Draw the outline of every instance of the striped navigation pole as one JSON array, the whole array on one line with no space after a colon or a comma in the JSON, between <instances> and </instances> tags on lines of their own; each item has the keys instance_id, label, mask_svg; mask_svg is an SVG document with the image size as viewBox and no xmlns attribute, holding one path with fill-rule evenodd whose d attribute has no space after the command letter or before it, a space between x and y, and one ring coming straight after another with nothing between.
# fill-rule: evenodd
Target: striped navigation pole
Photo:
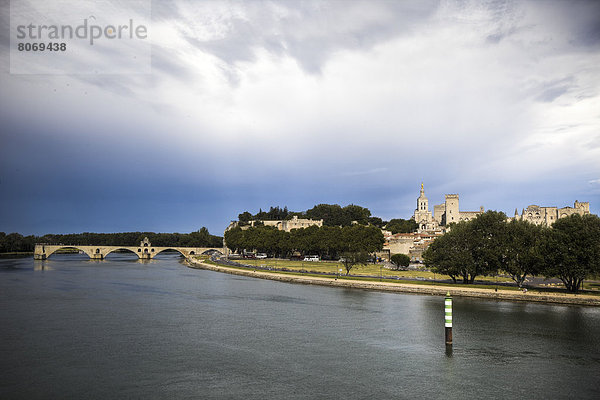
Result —
<instances>
[{"instance_id":1,"label":"striped navigation pole","mask_svg":"<svg viewBox=\"0 0 600 400\"><path fill-rule=\"evenodd\" d=\"M445 341L446 345L452 345L452 298L448 290L445 300Z\"/></svg>"}]
</instances>

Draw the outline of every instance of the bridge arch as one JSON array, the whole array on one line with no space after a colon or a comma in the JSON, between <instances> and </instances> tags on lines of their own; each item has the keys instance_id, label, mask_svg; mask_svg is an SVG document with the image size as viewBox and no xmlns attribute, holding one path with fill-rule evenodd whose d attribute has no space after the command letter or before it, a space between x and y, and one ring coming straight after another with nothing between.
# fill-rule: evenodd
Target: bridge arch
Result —
<instances>
[{"instance_id":1,"label":"bridge arch","mask_svg":"<svg viewBox=\"0 0 600 400\"><path fill-rule=\"evenodd\" d=\"M213 248L205 250L200 254L205 255L212 255L217 254L224 255L222 251L222 250L214 248Z\"/></svg>"},{"instance_id":2,"label":"bridge arch","mask_svg":"<svg viewBox=\"0 0 600 400\"><path fill-rule=\"evenodd\" d=\"M130 248L124 247L114 247L116 248L111 248L109 251L104 254L104 257L108 256L110 254L119 250L124 250L128 253L127 254L131 253L136 255L139 258L137 259L141 258L141 253L135 251Z\"/></svg>"},{"instance_id":3,"label":"bridge arch","mask_svg":"<svg viewBox=\"0 0 600 400\"><path fill-rule=\"evenodd\" d=\"M91 260L94 256L88 252L88 251L77 246L69 245L65 245L67 246L59 246L55 248L51 251L47 253L46 254L46 258L48 258L59 250L66 249L73 249L80 250L78 251L85 253Z\"/></svg>"},{"instance_id":4,"label":"bridge arch","mask_svg":"<svg viewBox=\"0 0 600 400\"><path fill-rule=\"evenodd\" d=\"M169 250L179 252L182 256L187 258L188 256L189 255L185 253L179 249L174 247L166 247L168 248L163 248L156 252L152 253L151 252L151 257L153 258L157 256L159 254Z\"/></svg>"}]
</instances>

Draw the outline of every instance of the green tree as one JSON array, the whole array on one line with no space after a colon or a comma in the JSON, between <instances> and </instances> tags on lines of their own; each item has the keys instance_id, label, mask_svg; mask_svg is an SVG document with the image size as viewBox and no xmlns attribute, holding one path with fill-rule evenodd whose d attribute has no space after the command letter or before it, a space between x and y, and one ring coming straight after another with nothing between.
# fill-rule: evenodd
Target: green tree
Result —
<instances>
[{"instance_id":1,"label":"green tree","mask_svg":"<svg viewBox=\"0 0 600 400\"><path fill-rule=\"evenodd\" d=\"M399 233L410 233L416 231L419 225L412 218L407 220L401 219L392 219L386 224L385 228L390 231L394 234Z\"/></svg>"},{"instance_id":2,"label":"green tree","mask_svg":"<svg viewBox=\"0 0 600 400\"><path fill-rule=\"evenodd\" d=\"M371 212L366 208L356 205L351 204L343 208L342 211L343 211L344 225L349 225L355 222L362 225L367 225L369 222L369 217L371 216Z\"/></svg>"},{"instance_id":3,"label":"green tree","mask_svg":"<svg viewBox=\"0 0 600 400\"><path fill-rule=\"evenodd\" d=\"M423 254L425 264L430 267L436 272L449 275L455 282L458 277L462 278L463 283L473 283L476 276L494 274L502 264L503 252L502 240L504 239L506 217L502 212L489 211L468 222L462 221L456 224L451 224L449 232L434 241Z\"/></svg>"},{"instance_id":4,"label":"green tree","mask_svg":"<svg viewBox=\"0 0 600 400\"><path fill-rule=\"evenodd\" d=\"M576 214L558 219L547 232L541 247L544 255L545 267L543 272L545 276L559 277L569 292L577 292L583 285L583 280L600 272L600 217L590 214L582 216Z\"/></svg>"},{"instance_id":5,"label":"green tree","mask_svg":"<svg viewBox=\"0 0 600 400\"><path fill-rule=\"evenodd\" d=\"M409 266L410 262L410 258L408 255L399 253L391 256L391 262L395 265L395 269L397 270L401 269L401 266L405 268Z\"/></svg>"},{"instance_id":6,"label":"green tree","mask_svg":"<svg viewBox=\"0 0 600 400\"><path fill-rule=\"evenodd\" d=\"M251 213L247 211L244 212L238 215L238 218L239 222L246 223L248 223L253 217Z\"/></svg>"},{"instance_id":7,"label":"green tree","mask_svg":"<svg viewBox=\"0 0 600 400\"><path fill-rule=\"evenodd\" d=\"M359 224L364 225L368 225L371 212L366 208L352 204L342 208L339 204L319 204L306 211L306 217L313 219L323 219L323 224L326 226L351 226L354 220Z\"/></svg>"},{"instance_id":8,"label":"green tree","mask_svg":"<svg viewBox=\"0 0 600 400\"><path fill-rule=\"evenodd\" d=\"M306 217L313 219L323 219L323 224L326 226L339 226L350 225L344 221L344 217L342 207L336 204L335 205L325 204L319 204L310 209L306 211Z\"/></svg>"},{"instance_id":9,"label":"green tree","mask_svg":"<svg viewBox=\"0 0 600 400\"><path fill-rule=\"evenodd\" d=\"M540 248L542 239L544 236L544 228L526 221L517 220L513 220L505 225L505 232L501 242L503 249L503 255L501 261L500 269L507 272L520 288L528 276L535 276L541 272L544 264L544 258Z\"/></svg>"},{"instance_id":10,"label":"green tree","mask_svg":"<svg viewBox=\"0 0 600 400\"><path fill-rule=\"evenodd\" d=\"M468 221L467 225L470 232L470 249L475 266L473 273L477 275L486 275L495 274L502 265L503 251L503 244L505 239L506 225L506 216L504 213L491 210L479 215L475 219Z\"/></svg>"},{"instance_id":11,"label":"green tree","mask_svg":"<svg viewBox=\"0 0 600 400\"><path fill-rule=\"evenodd\" d=\"M342 253L342 258L339 260L344 267L346 271L346 275L349 275L350 271L357 265L366 265L368 257L368 253L363 251L347 251Z\"/></svg>"},{"instance_id":12,"label":"green tree","mask_svg":"<svg viewBox=\"0 0 600 400\"><path fill-rule=\"evenodd\" d=\"M368 223L379 228L383 228L386 226L387 222L378 217L373 217L373 216L368 218Z\"/></svg>"},{"instance_id":13,"label":"green tree","mask_svg":"<svg viewBox=\"0 0 600 400\"><path fill-rule=\"evenodd\" d=\"M423 254L423 259L425 263L432 271L450 276L452 280L456 283L458 278L462 278L463 283L468 283L474 281L476 274L471 275L475 269L475 265L469 247L469 233L466 221L454 224L451 231L440 237L430 244Z\"/></svg>"},{"instance_id":14,"label":"green tree","mask_svg":"<svg viewBox=\"0 0 600 400\"><path fill-rule=\"evenodd\" d=\"M364 252L371 253L379 251L383 248L384 238L380 229L373 226L352 225L354 226L348 226L341 228L341 237L342 251L351 252Z\"/></svg>"},{"instance_id":15,"label":"green tree","mask_svg":"<svg viewBox=\"0 0 600 400\"><path fill-rule=\"evenodd\" d=\"M245 248L244 231L239 227L235 227L237 228L230 229L225 232L224 237L226 245L232 252L237 253L241 252Z\"/></svg>"}]
</instances>

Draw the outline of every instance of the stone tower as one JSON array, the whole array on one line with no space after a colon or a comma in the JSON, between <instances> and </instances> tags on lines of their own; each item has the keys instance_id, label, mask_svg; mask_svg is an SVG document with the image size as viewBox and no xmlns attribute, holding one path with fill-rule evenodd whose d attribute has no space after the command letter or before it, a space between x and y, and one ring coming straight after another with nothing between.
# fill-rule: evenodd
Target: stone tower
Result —
<instances>
[{"instance_id":1,"label":"stone tower","mask_svg":"<svg viewBox=\"0 0 600 400\"><path fill-rule=\"evenodd\" d=\"M444 223L446 226L451 223L455 223L459 222L460 218L459 205L459 194L445 194L445 219Z\"/></svg>"},{"instance_id":2,"label":"stone tower","mask_svg":"<svg viewBox=\"0 0 600 400\"><path fill-rule=\"evenodd\" d=\"M414 213L414 219L418 226L418 232L434 229L436 225L431 213L428 207L428 200L424 192L424 186L422 182L419 198L418 196L417 201L417 207Z\"/></svg>"},{"instance_id":3,"label":"stone tower","mask_svg":"<svg viewBox=\"0 0 600 400\"><path fill-rule=\"evenodd\" d=\"M417 200L417 211L420 212L427 212L428 210L428 198L425 196L424 191L424 186L422 182L421 184L420 195Z\"/></svg>"}]
</instances>

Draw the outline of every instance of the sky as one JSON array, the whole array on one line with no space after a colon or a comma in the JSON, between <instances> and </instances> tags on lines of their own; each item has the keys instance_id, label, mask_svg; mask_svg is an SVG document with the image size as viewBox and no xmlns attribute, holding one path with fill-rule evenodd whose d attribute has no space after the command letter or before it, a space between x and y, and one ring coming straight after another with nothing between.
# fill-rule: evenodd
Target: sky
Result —
<instances>
[{"instance_id":1,"label":"sky","mask_svg":"<svg viewBox=\"0 0 600 400\"><path fill-rule=\"evenodd\" d=\"M459 193L461 210L493 209L512 215L529 205L572 207L575 200L588 201L592 213L600 214L600 1L138 1L125 8L122 2L99 2L113 10L115 19L148 17L148 58L138 70L125 68L127 48L115 47L107 40L61 60L60 68L42 74L25 70L35 64L15 64L19 55L14 49L13 10L7 0L0 0L0 231L27 234L136 231L191 232L204 226L218 236L245 209L254 213L276 205L300 212L320 203L361 205L383 219L412 217L422 181L432 209L448 193ZM51 56L38 56L39 68L49 67ZM13 1L11 6L32 5L24 1Z\"/></svg>"}]
</instances>

